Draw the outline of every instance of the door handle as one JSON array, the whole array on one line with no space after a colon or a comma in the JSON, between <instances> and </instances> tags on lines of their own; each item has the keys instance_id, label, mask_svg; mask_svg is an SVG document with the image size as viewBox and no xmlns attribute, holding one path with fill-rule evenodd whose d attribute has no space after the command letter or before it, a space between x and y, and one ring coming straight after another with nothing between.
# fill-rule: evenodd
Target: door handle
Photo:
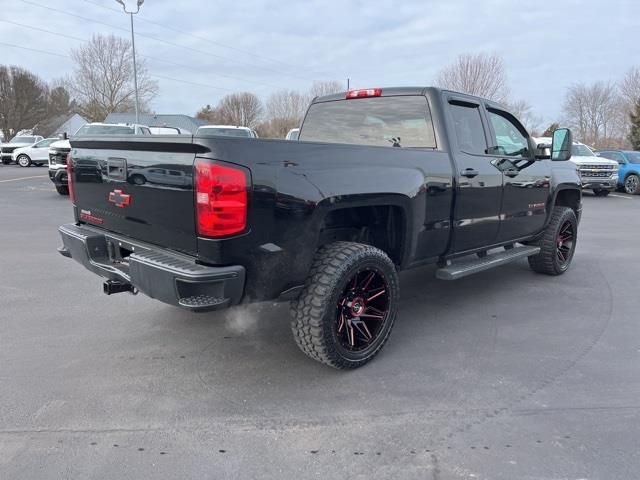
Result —
<instances>
[{"instance_id":1,"label":"door handle","mask_svg":"<svg viewBox=\"0 0 640 480\"><path fill-rule=\"evenodd\" d=\"M471 168L467 168L461 172L460 173L461 176L469 178L473 178L479 175L479 172L476 170Z\"/></svg>"},{"instance_id":2,"label":"door handle","mask_svg":"<svg viewBox=\"0 0 640 480\"><path fill-rule=\"evenodd\" d=\"M519 175L519 171L516 169L508 169L504 171L504 173L505 175L512 178L517 176Z\"/></svg>"}]
</instances>

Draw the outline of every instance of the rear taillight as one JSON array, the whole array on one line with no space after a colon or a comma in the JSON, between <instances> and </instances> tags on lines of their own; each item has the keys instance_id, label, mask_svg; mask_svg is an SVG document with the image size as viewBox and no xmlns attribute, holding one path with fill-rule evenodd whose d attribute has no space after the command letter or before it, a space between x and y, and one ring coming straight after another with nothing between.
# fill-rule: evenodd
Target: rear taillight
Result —
<instances>
[{"instance_id":1,"label":"rear taillight","mask_svg":"<svg viewBox=\"0 0 640 480\"><path fill-rule=\"evenodd\" d=\"M67 156L66 164L67 180L68 189L71 202L75 204L75 199L73 179L72 172L72 156L70 152Z\"/></svg>"},{"instance_id":2,"label":"rear taillight","mask_svg":"<svg viewBox=\"0 0 640 480\"><path fill-rule=\"evenodd\" d=\"M248 172L243 168L196 158L195 167L195 192L197 231L199 235L210 237L221 237L236 234L245 230L247 225L248 196L249 180Z\"/></svg>"},{"instance_id":3,"label":"rear taillight","mask_svg":"<svg viewBox=\"0 0 640 480\"><path fill-rule=\"evenodd\" d=\"M366 98L373 97L380 97L382 94L382 88L372 88L370 89L349 90L346 95L346 99Z\"/></svg>"}]
</instances>

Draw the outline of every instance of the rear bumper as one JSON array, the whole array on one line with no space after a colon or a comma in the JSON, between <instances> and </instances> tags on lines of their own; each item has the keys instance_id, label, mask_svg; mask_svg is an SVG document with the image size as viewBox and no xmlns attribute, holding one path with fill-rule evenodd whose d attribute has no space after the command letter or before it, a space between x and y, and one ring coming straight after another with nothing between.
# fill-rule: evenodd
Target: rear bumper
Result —
<instances>
[{"instance_id":1,"label":"rear bumper","mask_svg":"<svg viewBox=\"0 0 640 480\"><path fill-rule=\"evenodd\" d=\"M218 310L240 303L244 292L245 270L242 266L211 267L197 264L194 258L159 248L132 242L123 237L115 236L94 228L67 223L59 228L63 243L59 251L62 255L73 259L94 273L108 280L105 286L105 293L115 291L139 291L151 297L168 304L196 311ZM123 256L123 252L132 253Z\"/></svg>"}]
</instances>

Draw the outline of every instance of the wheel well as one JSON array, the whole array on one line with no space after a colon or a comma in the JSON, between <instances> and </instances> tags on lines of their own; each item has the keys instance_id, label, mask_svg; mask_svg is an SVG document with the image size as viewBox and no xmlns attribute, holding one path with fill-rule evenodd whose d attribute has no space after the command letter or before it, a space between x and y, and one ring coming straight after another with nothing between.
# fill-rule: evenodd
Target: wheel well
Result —
<instances>
[{"instance_id":1,"label":"wheel well","mask_svg":"<svg viewBox=\"0 0 640 480\"><path fill-rule=\"evenodd\" d=\"M557 195L555 205L558 206L566 206L572 208L577 215L580 207L580 198L581 196L579 191L570 189L565 190L561 190Z\"/></svg>"},{"instance_id":2,"label":"wheel well","mask_svg":"<svg viewBox=\"0 0 640 480\"><path fill-rule=\"evenodd\" d=\"M351 241L371 245L384 251L397 266L401 263L405 239L405 216L402 208L396 206L384 205L382 206L372 206L356 207L334 210L328 213L321 228L319 247L337 241Z\"/></svg>"}]
</instances>

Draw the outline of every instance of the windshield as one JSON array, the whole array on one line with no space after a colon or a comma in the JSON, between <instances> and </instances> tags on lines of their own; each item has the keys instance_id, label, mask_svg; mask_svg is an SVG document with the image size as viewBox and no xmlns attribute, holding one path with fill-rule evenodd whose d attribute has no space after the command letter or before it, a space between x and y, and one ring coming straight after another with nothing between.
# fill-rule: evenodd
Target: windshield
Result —
<instances>
[{"instance_id":1,"label":"windshield","mask_svg":"<svg viewBox=\"0 0 640 480\"><path fill-rule=\"evenodd\" d=\"M133 127L126 126L110 125L85 125L76 132L75 136L98 135L127 135L134 134L135 131Z\"/></svg>"},{"instance_id":2,"label":"windshield","mask_svg":"<svg viewBox=\"0 0 640 480\"><path fill-rule=\"evenodd\" d=\"M197 131L196 135L203 136L215 136L238 137L251 137L250 130L231 128L222 128L200 127Z\"/></svg>"},{"instance_id":3,"label":"windshield","mask_svg":"<svg viewBox=\"0 0 640 480\"><path fill-rule=\"evenodd\" d=\"M422 96L390 96L316 103L310 107L298 137L299 141L308 141L394 147L412 147L435 148L435 138L429 108L426 98Z\"/></svg>"},{"instance_id":4,"label":"windshield","mask_svg":"<svg viewBox=\"0 0 640 480\"><path fill-rule=\"evenodd\" d=\"M640 164L640 152L638 151L634 151L630 152L625 152L626 157L629 162L635 164Z\"/></svg>"},{"instance_id":5,"label":"windshield","mask_svg":"<svg viewBox=\"0 0 640 480\"><path fill-rule=\"evenodd\" d=\"M30 136L19 136L13 138L10 143L34 143L36 139L36 137Z\"/></svg>"},{"instance_id":6,"label":"windshield","mask_svg":"<svg viewBox=\"0 0 640 480\"><path fill-rule=\"evenodd\" d=\"M581 156L585 157L596 156L586 145L580 144L574 144L572 147L572 156Z\"/></svg>"}]
</instances>

